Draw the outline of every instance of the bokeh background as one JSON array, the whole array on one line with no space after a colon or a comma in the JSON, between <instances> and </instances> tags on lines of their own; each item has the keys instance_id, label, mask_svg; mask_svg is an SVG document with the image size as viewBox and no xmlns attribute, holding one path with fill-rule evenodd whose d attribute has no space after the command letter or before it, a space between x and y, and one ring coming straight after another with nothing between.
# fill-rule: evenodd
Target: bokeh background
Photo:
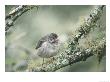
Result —
<instances>
[{"instance_id":1,"label":"bokeh background","mask_svg":"<svg viewBox=\"0 0 110 82\"><path fill-rule=\"evenodd\" d=\"M32 65L30 63L33 57L37 64L41 63L42 59L38 58L36 58L33 56L37 53L36 52L35 48L38 41L41 37L45 35L53 32L58 34L60 36L64 36L64 38L68 38L69 35L74 35L74 34L78 28L78 26L82 24L89 15L89 14L93 12L96 6L90 5L91 6L87 5L41 5L43 6L39 6L39 9L35 8L25 13L17 19L16 23L15 24L12 28L10 28L5 38L5 71L9 72L10 71L26 71L28 67L28 65ZM79 62L74 64L70 66L65 67L58 70L56 71L60 71L79 72L91 72L106 71L106 57L103 57L103 58L100 64L98 64L97 58L96 56L92 56L85 61ZM87 40L91 41L95 40L99 41L102 40L103 37L106 37L106 8L104 8L103 14L99 22L100 26L100 28L94 28L85 39L80 40L79 45L80 43L80 46L85 48L89 46L88 45ZM6 5L5 8L5 15L6 15L18 5Z\"/></svg>"}]
</instances>

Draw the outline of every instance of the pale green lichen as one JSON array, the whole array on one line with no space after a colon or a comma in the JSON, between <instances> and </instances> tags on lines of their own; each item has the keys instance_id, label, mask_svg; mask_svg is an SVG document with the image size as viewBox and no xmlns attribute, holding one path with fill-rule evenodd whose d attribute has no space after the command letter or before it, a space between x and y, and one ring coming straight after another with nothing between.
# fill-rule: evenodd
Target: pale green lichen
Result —
<instances>
[{"instance_id":1,"label":"pale green lichen","mask_svg":"<svg viewBox=\"0 0 110 82\"><path fill-rule=\"evenodd\" d=\"M69 60L68 59L64 59L62 62L62 64L68 64L69 62Z\"/></svg>"}]
</instances>

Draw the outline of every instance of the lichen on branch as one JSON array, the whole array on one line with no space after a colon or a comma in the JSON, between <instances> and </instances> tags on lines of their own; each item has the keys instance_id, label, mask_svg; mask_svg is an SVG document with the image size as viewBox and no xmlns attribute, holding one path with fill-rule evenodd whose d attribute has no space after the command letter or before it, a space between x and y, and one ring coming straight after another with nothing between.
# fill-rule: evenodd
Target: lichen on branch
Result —
<instances>
[{"instance_id":1,"label":"lichen on branch","mask_svg":"<svg viewBox=\"0 0 110 82\"><path fill-rule=\"evenodd\" d=\"M71 55L67 55L65 52L57 56L55 56L53 61L49 63L45 63L42 68L42 66L41 66L30 69L28 69L28 71L41 72L41 71L44 72L50 72L55 71L63 67L76 63L82 61L86 61L86 59L92 56L97 53L98 50L98 53L102 52L103 54L106 50L104 49L106 49L105 40L103 40L96 46L94 47L96 48L91 48L78 51L75 53Z\"/></svg>"},{"instance_id":2,"label":"lichen on branch","mask_svg":"<svg viewBox=\"0 0 110 82\"><path fill-rule=\"evenodd\" d=\"M105 38L101 39L103 40L99 42L100 43L96 45L96 46L85 49L81 49L77 47L78 43L82 36L85 36L89 34L91 30L91 29L97 27L98 29L97 22L101 17L103 12L103 10L104 6L102 5L103 6L98 6L98 8L94 10L94 12L90 14L88 19L79 27L78 33L74 36L71 38L73 38L72 41L69 42L68 45L67 49L63 52L60 54L56 56L55 56L53 61L49 63L45 63L42 68L42 66L36 66L33 68L29 68L28 71L44 71L46 72L55 71L63 67L73 64L77 62L84 61L86 61L86 59L96 54L99 54L97 55L99 59L97 60L100 62L102 57L105 55L106 47L106 43Z\"/></svg>"},{"instance_id":3,"label":"lichen on branch","mask_svg":"<svg viewBox=\"0 0 110 82\"><path fill-rule=\"evenodd\" d=\"M97 27L98 29L97 23L100 19L102 15L103 11L104 5L100 6L98 6L94 11L94 12L89 15L89 16L83 24L79 26L79 30L78 28L77 33L75 36L72 36L72 40L68 42L68 46L65 51L62 52L53 58L55 59L51 61L53 62L48 62L43 65L43 68L42 65L38 66L36 66L33 68L27 68L27 71L44 71L46 72L55 71L66 66L82 61L86 61L86 59L96 54L97 54L98 59L99 63L103 57L106 53L106 41L104 37L97 45L96 45L92 47L85 49L80 49L82 48L78 47L79 43L79 40L83 38L81 37L88 35L90 33L91 29L95 28ZM35 7L39 8L37 7L39 6L32 6L23 5L19 6L14 9L7 14L5 18L6 21L5 26L5 32L6 32L14 25L15 25L16 20L23 14L28 11L34 8ZM25 50L26 52L28 51L26 50ZM24 48L23 49L24 51Z\"/></svg>"}]
</instances>

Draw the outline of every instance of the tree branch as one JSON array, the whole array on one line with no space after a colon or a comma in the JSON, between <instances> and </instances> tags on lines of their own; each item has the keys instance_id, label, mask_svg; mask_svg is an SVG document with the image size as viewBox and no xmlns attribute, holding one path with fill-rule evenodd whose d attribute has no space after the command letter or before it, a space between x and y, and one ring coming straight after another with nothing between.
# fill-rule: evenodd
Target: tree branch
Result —
<instances>
[{"instance_id":1,"label":"tree branch","mask_svg":"<svg viewBox=\"0 0 110 82\"><path fill-rule=\"evenodd\" d=\"M66 50L67 53L71 55L75 50L77 47L78 43L81 38L82 37L87 35L87 33L88 35L91 30L92 29L96 27L98 27L97 24L98 20L101 18L103 11L104 5L101 6L98 6L94 11L94 12L90 14L87 20L80 26L77 34L73 37L72 41L69 42L68 47L69 47L68 50Z\"/></svg>"},{"instance_id":2,"label":"tree branch","mask_svg":"<svg viewBox=\"0 0 110 82\"><path fill-rule=\"evenodd\" d=\"M75 53L71 55L67 55L65 52L59 55L54 57L54 61L51 61L53 62L43 64L43 67L41 66L34 68L28 71L41 72L39 71L50 72L55 71L63 67L73 64L77 62L84 61L86 61L86 59L94 55L94 54L102 52L104 55L106 50L105 40L102 41L98 44L100 45L95 46L95 48L91 48L78 51Z\"/></svg>"},{"instance_id":3,"label":"tree branch","mask_svg":"<svg viewBox=\"0 0 110 82\"><path fill-rule=\"evenodd\" d=\"M10 28L10 27L14 25L15 21L23 14L28 11L34 8L35 7L39 8L37 7L39 6L33 6L29 5L31 6L23 5L21 5L17 7L8 13L8 15L6 15L5 20L6 21L5 26L5 32L7 32Z\"/></svg>"},{"instance_id":4,"label":"tree branch","mask_svg":"<svg viewBox=\"0 0 110 82\"><path fill-rule=\"evenodd\" d=\"M84 49L82 50L79 48L77 48L78 42L81 38L82 36L86 36L90 32L92 28L97 27L98 27L97 25L97 21L101 18L103 11L104 6L100 6L91 14L90 14L89 18L85 21L83 25L81 25L78 31L78 35L77 33L73 38L72 41L70 41L68 45L67 50L66 50L61 54L54 57L55 60L53 62L49 63L45 63L43 66L42 68L42 66L38 66L34 68L30 69L27 70L30 71L47 71L45 72L50 71L55 71L61 68L72 64L80 61L84 61L88 58L94 55L95 54L97 53L95 52L100 53L98 54L102 56L100 57L104 57L102 55L103 52L105 55L106 48L105 39L103 39L100 43L95 46L88 49Z\"/></svg>"}]
</instances>

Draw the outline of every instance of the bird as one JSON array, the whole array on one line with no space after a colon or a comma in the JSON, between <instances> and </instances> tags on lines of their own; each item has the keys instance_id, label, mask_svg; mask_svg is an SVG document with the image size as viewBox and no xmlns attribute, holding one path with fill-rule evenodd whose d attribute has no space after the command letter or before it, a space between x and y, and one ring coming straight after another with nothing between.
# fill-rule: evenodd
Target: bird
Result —
<instances>
[{"instance_id":1,"label":"bird","mask_svg":"<svg viewBox=\"0 0 110 82\"><path fill-rule=\"evenodd\" d=\"M42 67L44 63L44 58L50 58L56 56L58 52L59 48L59 42L58 35L55 33L51 33L49 34L48 34L43 37L39 40L35 49L37 49L37 55L42 58L43 58L43 60Z\"/></svg>"}]
</instances>

